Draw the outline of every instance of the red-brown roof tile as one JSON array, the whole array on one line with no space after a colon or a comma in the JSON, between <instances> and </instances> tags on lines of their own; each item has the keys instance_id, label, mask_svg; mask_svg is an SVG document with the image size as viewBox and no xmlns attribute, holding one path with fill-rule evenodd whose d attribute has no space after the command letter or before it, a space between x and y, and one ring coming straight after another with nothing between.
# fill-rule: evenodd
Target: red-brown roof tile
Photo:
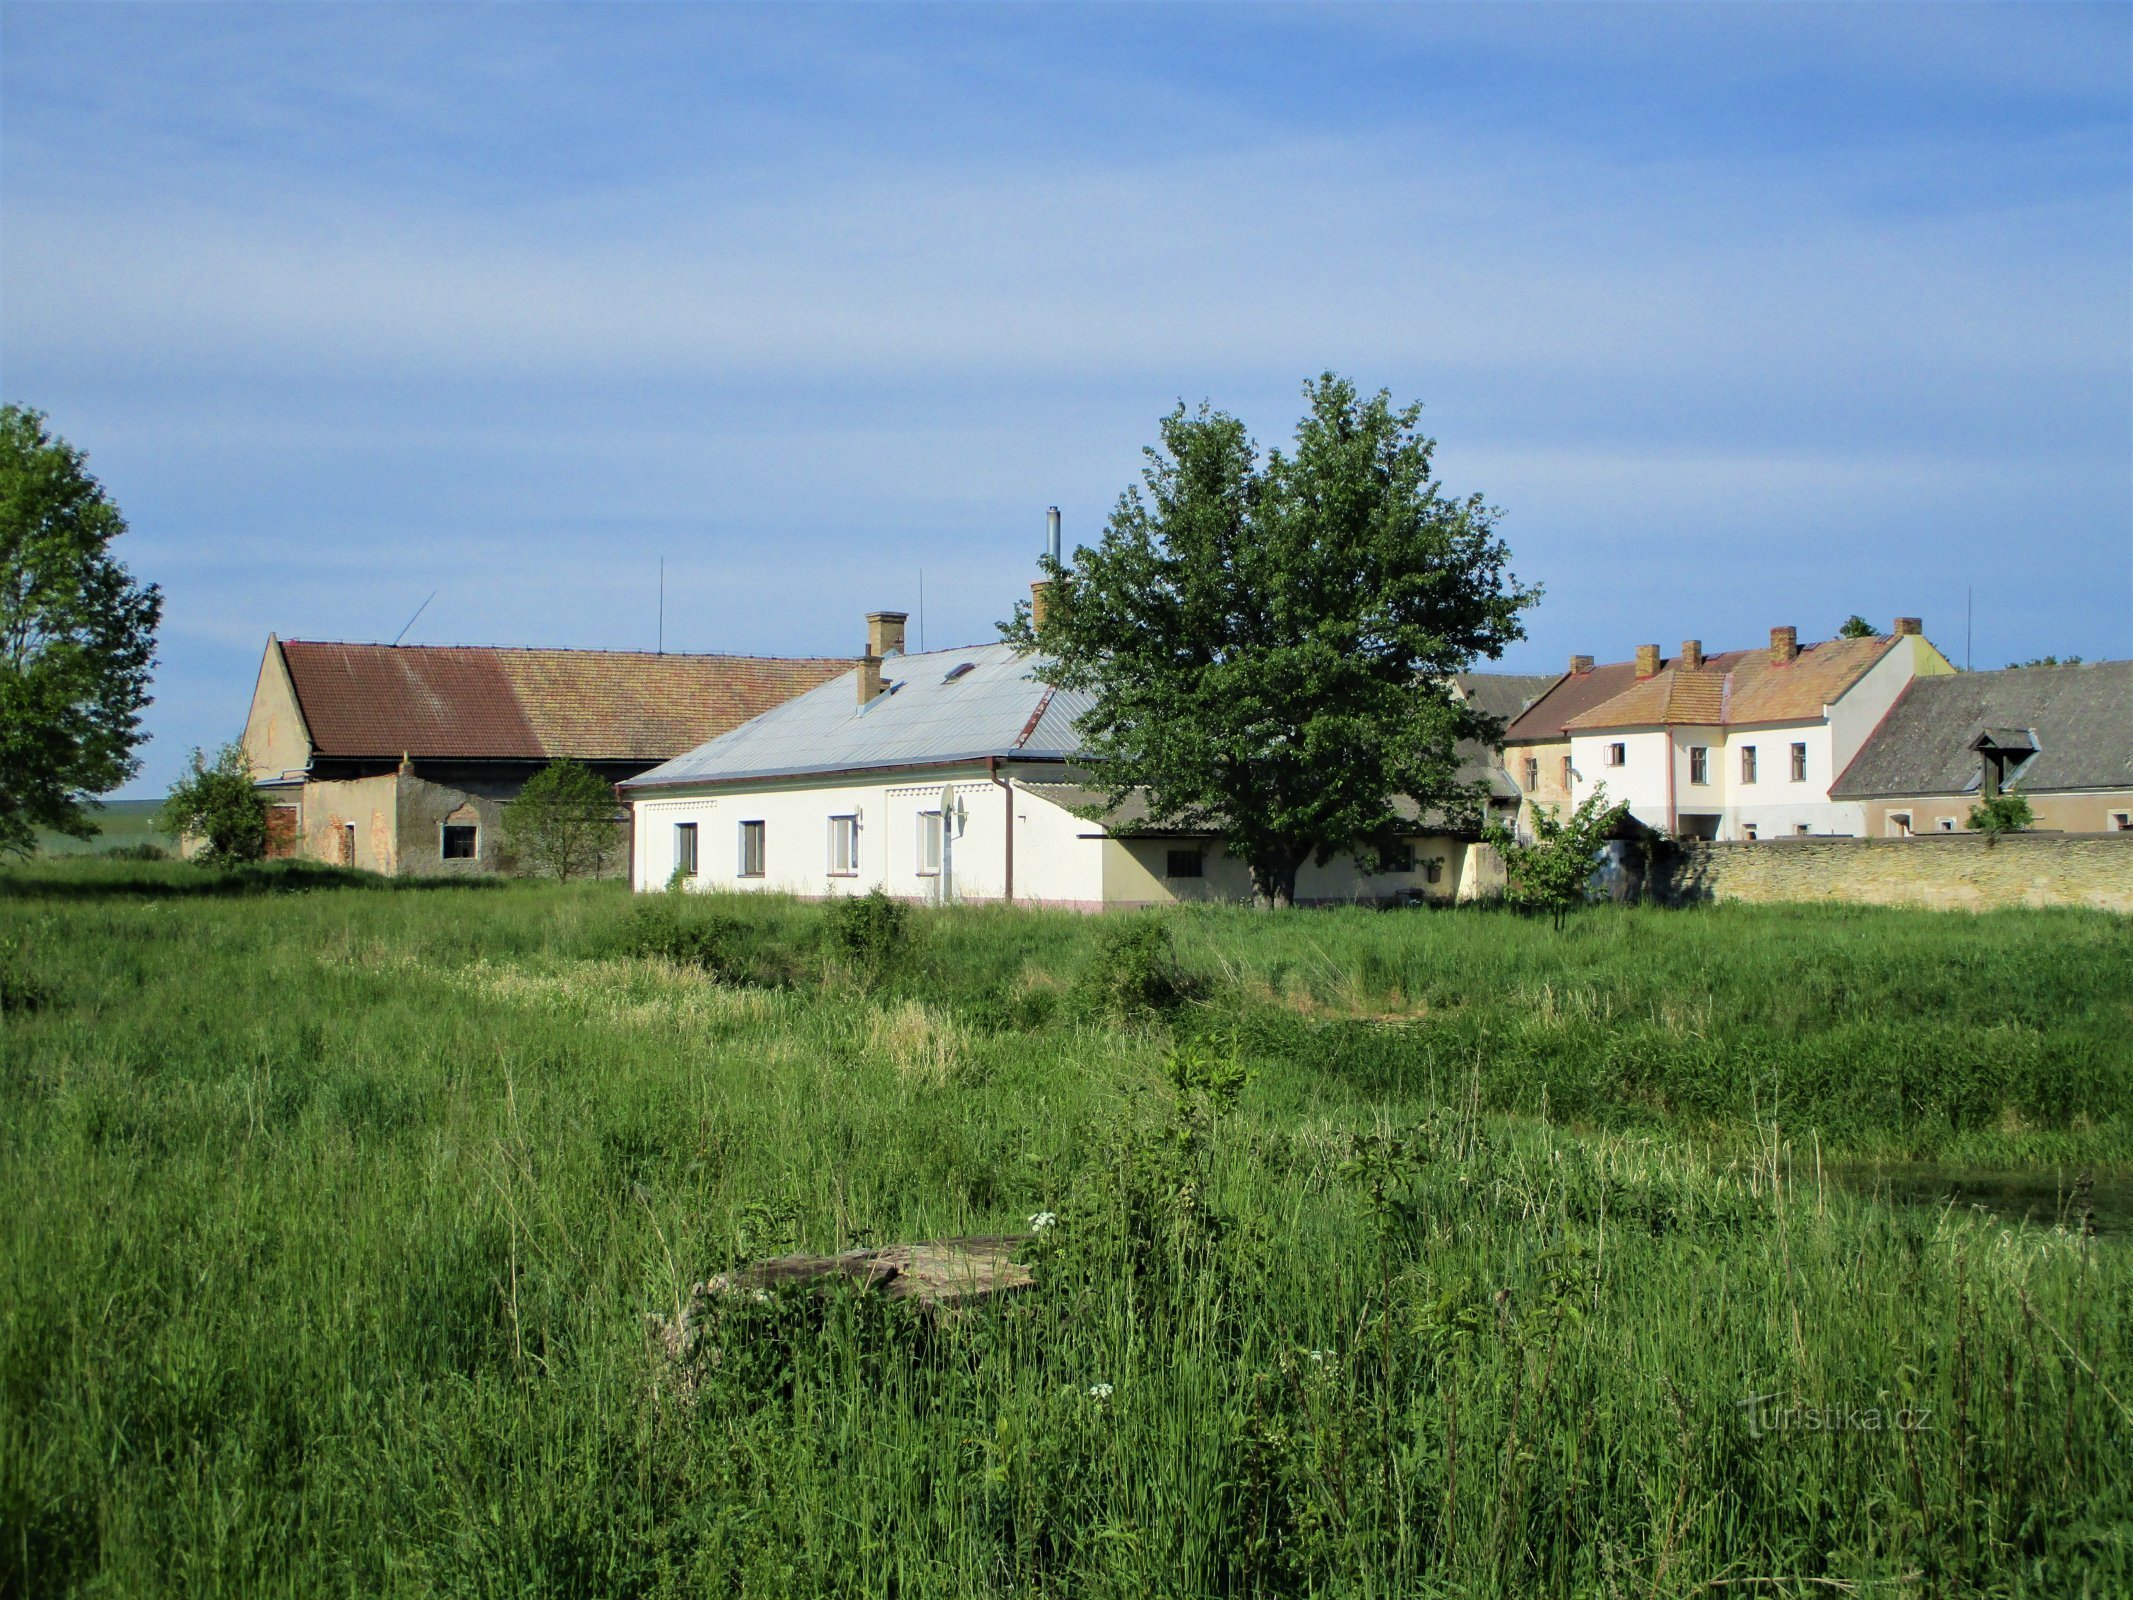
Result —
<instances>
[{"instance_id":1,"label":"red-brown roof tile","mask_svg":"<svg viewBox=\"0 0 2133 1600\"><path fill-rule=\"evenodd\" d=\"M317 756L345 758L518 759L658 762L690 749L851 668L849 660L481 647L391 646L287 640L280 645Z\"/></svg>"}]
</instances>

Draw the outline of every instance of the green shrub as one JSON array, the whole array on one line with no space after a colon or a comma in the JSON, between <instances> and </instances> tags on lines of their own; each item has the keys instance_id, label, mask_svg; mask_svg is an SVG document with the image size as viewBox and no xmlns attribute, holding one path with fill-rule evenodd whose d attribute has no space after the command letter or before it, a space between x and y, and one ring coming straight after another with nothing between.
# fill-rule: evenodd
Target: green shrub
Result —
<instances>
[{"instance_id":1,"label":"green shrub","mask_svg":"<svg viewBox=\"0 0 2133 1600\"><path fill-rule=\"evenodd\" d=\"M832 955L847 964L864 987L875 987L897 973L910 959L912 938L910 906L876 889L863 896L831 898L824 906L825 940Z\"/></svg>"},{"instance_id":2,"label":"green shrub","mask_svg":"<svg viewBox=\"0 0 2133 1600\"><path fill-rule=\"evenodd\" d=\"M621 954L664 961L700 970L719 982L767 987L783 986L791 981L794 965L789 952L780 951L770 928L729 915L701 912L680 902L680 897L660 896L639 901L624 921L615 945Z\"/></svg>"},{"instance_id":3,"label":"green shrub","mask_svg":"<svg viewBox=\"0 0 2133 1600\"><path fill-rule=\"evenodd\" d=\"M1196 996L1199 988L1178 962L1170 932L1164 921L1152 915L1140 914L1105 920L1097 934L1093 955L1077 981L1074 995L1085 1013L1116 1020L1144 1019L1169 1012Z\"/></svg>"}]
</instances>

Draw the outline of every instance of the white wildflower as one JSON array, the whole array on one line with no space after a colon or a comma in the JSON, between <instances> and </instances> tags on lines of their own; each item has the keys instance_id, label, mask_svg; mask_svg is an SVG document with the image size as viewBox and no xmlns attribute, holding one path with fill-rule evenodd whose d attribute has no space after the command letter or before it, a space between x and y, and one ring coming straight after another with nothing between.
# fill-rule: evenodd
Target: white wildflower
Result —
<instances>
[{"instance_id":1,"label":"white wildflower","mask_svg":"<svg viewBox=\"0 0 2133 1600\"><path fill-rule=\"evenodd\" d=\"M1032 1231L1040 1233L1056 1225L1058 1221L1056 1214L1050 1211L1041 1211L1029 1217L1029 1225Z\"/></svg>"},{"instance_id":2,"label":"white wildflower","mask_svg":"<svg viewBox=\"0 0 2133 1600\"><path fill-rule=\"evenodd\" d=\"M1108 1399L1114 1391L1114 1387L1109 1383L1097 1383L1089 1387L1087 1393L1091 1398L1100 1402Z\"/></svg>"},{"instance_id":3,"label":"white wildflower","mask_svg":"<svg viewBox=\"0 0 2133 1600\"><path fill-rule=\"evenodd\" d=\"M1320 1349L1313 1349L1307 1352L1311 1361L1316 1364L1322 1364L1331 1358L1332 1352Z\"/></svg>"}]
</instances>

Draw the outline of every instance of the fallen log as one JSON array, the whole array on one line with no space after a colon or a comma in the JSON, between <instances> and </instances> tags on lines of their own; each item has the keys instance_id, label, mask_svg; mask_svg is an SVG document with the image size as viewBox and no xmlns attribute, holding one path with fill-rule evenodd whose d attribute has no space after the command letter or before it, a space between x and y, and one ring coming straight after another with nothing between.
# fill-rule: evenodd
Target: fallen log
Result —
<instances>
[{"instance_id":1,"label":"fallen log","mask_svg":"<svg viewBox=\"0 0 2133 1600\"><path fill-rule=\"evenodd\" d=\"M718 1360L704 1338L721 1307L728 1304L768 1302L787 1292L819 1293L841 1282L892 1300L915 1302L926 1313L959 1312L986 1301L1018 1293L1032 1286L1032 1269L1011 1259L1028 1235L999 1235L947 1239L852 1250L832 1255L795 1254L758 1261L692 1285L673 1317L647 1316L648 1330L669 1359L686 1372L702 1359ZM694 1386L685 1377L684 1392Z\"/></svg>"}]
</instances>

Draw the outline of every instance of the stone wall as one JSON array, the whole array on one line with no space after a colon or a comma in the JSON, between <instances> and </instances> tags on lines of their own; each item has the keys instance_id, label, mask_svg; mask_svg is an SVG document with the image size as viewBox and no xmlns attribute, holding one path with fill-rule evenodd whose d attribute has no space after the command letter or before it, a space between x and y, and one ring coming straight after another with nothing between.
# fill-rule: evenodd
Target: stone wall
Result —
<instances>
[{"instance_id":1,"label":"stone wall","mask_svg":"<svg viewBox=\"0 0 2133 1600\"><path fill-rule=\"evenodd\" d=\"M1992 839L1976 834L1926 835L1907 839L1815 838L1684 844L1663 851L1652 869L1659 897L1677 903L1700 900L1768 902L1830 901L1975 910L2017 906L2068 905L2133 913L2133 833L2087 834L2025 833Z\"/></svg>"}]
</instances>

